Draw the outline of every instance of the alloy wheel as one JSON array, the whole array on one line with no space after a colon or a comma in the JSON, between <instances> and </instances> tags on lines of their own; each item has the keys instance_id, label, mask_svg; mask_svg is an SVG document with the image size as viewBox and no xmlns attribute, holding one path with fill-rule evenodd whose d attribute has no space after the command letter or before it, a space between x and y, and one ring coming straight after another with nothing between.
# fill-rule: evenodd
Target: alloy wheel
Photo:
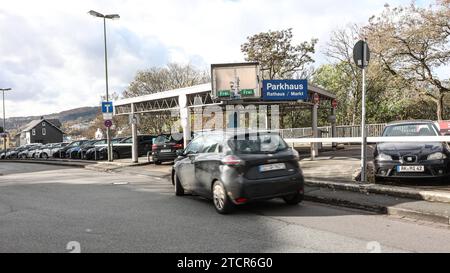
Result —
<instances>
[{"instance_id":1,"label":"alloy wheel","mask_svg":"<svg viewBox=\"0 0 450 273\"><path fill-rule=\"evenodd\" d=\"M213 193L213 198L215 206L220 210L221 210L224 208L225 198L226 198L224 190L220 183L216 183L214 186Z\"/></svg>"}]
</instances>

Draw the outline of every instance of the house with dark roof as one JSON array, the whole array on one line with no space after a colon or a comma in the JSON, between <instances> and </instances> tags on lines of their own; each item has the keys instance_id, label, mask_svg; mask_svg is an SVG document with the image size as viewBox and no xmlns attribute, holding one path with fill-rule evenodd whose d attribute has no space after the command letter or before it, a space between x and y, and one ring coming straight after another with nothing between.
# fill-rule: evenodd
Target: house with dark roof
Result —
<instances>
[{"instance_id":1,"label":"house with dark roof","mask_svg":"<svg viewBox=\"0 0 450 273\"><path fill-rule=\"evenodd\" d=\"M61 129L61 123L59 120L49 119L48 120L42 117L41 119L32 121L22 128L20 132L16 137L20 139L16 140L16 141L20 146L33 143L43 143L43 144L64 142L63 141L64 132Z\"/></svg>"}]
</instances>

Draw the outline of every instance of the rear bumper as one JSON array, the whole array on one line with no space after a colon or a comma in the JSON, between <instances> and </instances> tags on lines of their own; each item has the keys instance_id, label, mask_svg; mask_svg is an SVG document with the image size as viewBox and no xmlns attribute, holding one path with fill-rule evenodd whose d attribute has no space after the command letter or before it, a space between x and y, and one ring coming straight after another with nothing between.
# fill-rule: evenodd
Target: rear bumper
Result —
<instances>
[{"instance_id":1,"label":"rear bumper","mask_svg":"<svg viewBox=\"0 0 450 273\"><path fill-rule=\"evenodd\" d=\"M173 161L178 157L176 153L176 152L167 153L153 152L152 153L152 157L154 162L159 161Z\"/></svg>"},{"instance_id":2,"label":"rear bumper","mask_svg":"<svg viewBox=\"0 0 450 273\"><path fill-rule=\"evenodd\" d=\"M236 203L235 199L244 198L248 200L248 202L259 200L269 199L286 196L299 193L303 194L304 190L304 177L300 172L292 175L266 179L251 180L247 179L242 176L233 178L223 178L228 195L233 202Z\"/></svg>"},{"instance_id":3,"label":"rear bumper","mask_svg":"<svg viewBox=\"0 0 450 273\"><path fill-rule=\"evenodd\" d=\"M375 175L377 178L396 179L400 179L404 180L411 179L440 179L450 177L450 164L448 160L437 160L435 161L425 162L413 164L402 164L398 162L375 162L374 167ZM412 172L397 172L397 165L406 166L411 166L417 165L424 166L425 170L426 171L418 173Z\"/></svg>"}]
</instances>

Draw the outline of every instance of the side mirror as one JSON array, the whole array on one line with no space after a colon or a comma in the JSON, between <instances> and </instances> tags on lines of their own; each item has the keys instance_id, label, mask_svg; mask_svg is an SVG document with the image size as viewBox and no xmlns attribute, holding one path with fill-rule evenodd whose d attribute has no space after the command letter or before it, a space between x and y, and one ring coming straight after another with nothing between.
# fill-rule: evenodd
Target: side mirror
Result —
<instances>
[{"instance_id":1,"label":"side mirror","mask_svg":"<svg viewBox=\"0 0 450 273\"><path fill-rule=\"evenodd\" d=\"M184 150L177 150L176 153L177 156L184 156Z\"/></svg>"}]
</instances>

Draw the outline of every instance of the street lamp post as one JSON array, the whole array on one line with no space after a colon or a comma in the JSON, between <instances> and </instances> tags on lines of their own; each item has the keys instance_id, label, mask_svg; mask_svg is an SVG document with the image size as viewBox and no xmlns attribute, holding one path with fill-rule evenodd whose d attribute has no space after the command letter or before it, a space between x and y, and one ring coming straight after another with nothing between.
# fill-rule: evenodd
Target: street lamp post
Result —
<instances>
[{"instance_id":1,"label":"street lamp post","mask_svg":"<svg viewBox=\"0 0 450 273\"><path fill-rule=\"evenodd\" d=\"M104 15L98 12L92 10L87 13L95 17L102 18L103 18L103 22L104 26L103 25L104 33L104 42L105 68L106 90L106 101L109 101L109 94L108 73L107 52L106 27L106 19L118 19L121 17L117 14L114 14ZM107 136L108 156L108 160L109 162L113 161L110 134L110 129L111 128L107 127Z\"/></svg>"},{"instance_id":2,"label":"street lamp post","mask_svg":"<svg viewBox=\"0 0 450 273\"><path fill-rule=\"evenodd\" d=\"M6 132L6 126L5 109L5 99L4 95L5 91L10 91L11 89L12 88L8 88L4 89L0 89L0 91L2 91L3 110L3 149L6 155L6 137L7 139Z\"/></svg>"}]
</instances>

